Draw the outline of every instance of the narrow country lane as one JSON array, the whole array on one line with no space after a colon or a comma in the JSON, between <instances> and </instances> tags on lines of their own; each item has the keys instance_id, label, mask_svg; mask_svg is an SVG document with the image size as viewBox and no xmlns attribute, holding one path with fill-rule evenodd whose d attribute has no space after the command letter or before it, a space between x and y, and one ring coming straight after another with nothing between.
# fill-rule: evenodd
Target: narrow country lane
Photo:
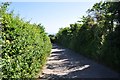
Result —
<instances>
[{"instance_id":1,"label":"narrow country lane","mask_svg":"<svg viewBox=\"0 0 120 80\"><path fill-rule=\"evenodd\" d=\"M42 79L57 78L117 78L119 77L119 73L117 73L106 67L93 61L88 59L84 57L79 54L77 54L74 52L68 49L65 49L58 46L54 44L52 49L52 53L51 53L50 57L49 57L45 67L43 68L43 72L41 76L40 74L40 78Z\"/></svg>"}]
</instances>

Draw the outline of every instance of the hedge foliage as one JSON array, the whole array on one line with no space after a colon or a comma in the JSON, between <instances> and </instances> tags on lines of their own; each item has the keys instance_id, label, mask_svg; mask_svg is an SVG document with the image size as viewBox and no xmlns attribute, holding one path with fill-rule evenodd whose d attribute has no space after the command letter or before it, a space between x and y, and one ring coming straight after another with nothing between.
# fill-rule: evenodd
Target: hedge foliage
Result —
<instances>
[{"instance_id":1,"label":"hedge foliage","mask_svg":"<svg viewBox=\"0 0 120 80\"><path fill-rule=\"evenodd\" d=\"M34 78L41 69L44 64L46 60L46 57L50 54L51 48L52 47L50 41L49 37L47 35L44 30L43 26L34 24L30 24L29 22L26 22L23 20L18 16L14 16L13 12L9 12L8 14L7 8L8 10L9 3L3 3L1 4L0 5L0 27L1 31L0 36L0 44L2 49L0 53L1 58L0 59L0 68L2 72L0 72L0 77L9 78Z\"/></svg>"},{"instance_id":2,"label":"hedge foliage","mask_svg":"<svg viewBox=\"0 0 120 80\"><path fill-rule=\"evenodd\" d=\"M92 8L87 10L88 15L87 16L83 16L82 20L77 22L77 23L69 25L71 26L69 27L61 28L57 34L56 35L56 42L64 46L74 50L81 53L82 54L96 60L108 65L109 66L118 71L120 71L120 35L120 2L101 2L94 4Z\"/></svg>"},{"instance_id":3,"label":"hedge foliage","mask_svg":"<svg viewBox=\"0 0 120 80\"><path fill-rule=\"evenodd\" d=\"M48 35L50 39L51 43L55 43L55 35L51 34L49 35Z\"/></svg>"}]
</instances>

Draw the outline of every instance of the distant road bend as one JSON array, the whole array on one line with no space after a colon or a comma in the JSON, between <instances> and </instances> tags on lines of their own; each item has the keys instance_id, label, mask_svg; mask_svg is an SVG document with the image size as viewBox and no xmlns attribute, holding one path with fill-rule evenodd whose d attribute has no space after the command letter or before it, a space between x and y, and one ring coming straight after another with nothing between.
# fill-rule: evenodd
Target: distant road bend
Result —
<instances>
[{"instance_id":1,"label":"distant road bend","mask_svg":"<svg viewBox=\"0 0 120 80\"><path fill-rule=\"evenodd\" d=\"M79 54L77 54L74 52L68 49L65 49L55 44L53 44L52 52L49 58L48 59L48 60L45 67L43 68L42 75L40 75L41 80L42 79L57 78L119 78L119 73L115 72L108 68L102 65L95 62L84 57Z\"/></svg>"}]
</instances>

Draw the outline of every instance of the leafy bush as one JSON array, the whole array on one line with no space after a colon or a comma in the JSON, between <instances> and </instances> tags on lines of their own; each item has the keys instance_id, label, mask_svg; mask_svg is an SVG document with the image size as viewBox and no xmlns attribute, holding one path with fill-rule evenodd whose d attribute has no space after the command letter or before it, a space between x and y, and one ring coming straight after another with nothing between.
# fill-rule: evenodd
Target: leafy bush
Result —
<instances>
[{"instance_id":1,"label":"leafy bush","mask_svg":"<svg viewBox=\"0 0 120 80\"><path fill-rule=\"evenodd\" d=\"M2 50L0 54L1 58L0 59L1 60L0 67L2 70L2 72L0 74L1 77L8 78L34 78L36 75L41 69L45 62L46 58L50 53L51 49L51 45L50 40L44 31L41 25L31 24L29 22L25 22L25 21L19 18L19 16L14 16L14 14L12 12L10 13L7 12L7 8L9 4L10 3L3 3L5 4L1 4L0 9L0 14L1 18L0 22L1 24L0 28L2 29L1 35L0 42L2 45Z\"/></svg>"},{"instance_id":2,"label":"leafy bush","mask_svg":"<svg viewBox=\"0 0 120 80\"><path fill-rule=\"evenodd\" d=\"M55 43L55 35L50 34L49 36L51 43Z\"/></svg>"},{"instance_id":3,"label":"leafy bush","mask_svg":"<svg viewBox=\"0 0 120 80\"><path fill-rule=\"evenodd\" d=\"M66 47L74 50L75 51L79 52L84 55L91 58L101 62L105 64L118 71L120 71L120 67L119 69L120 63L120 27L119 22L120 24L120 17L119 19L120 13L120 9L119 4L120 2L100 2L93 5L92 9L88 9L87 13L89 14L85 17L83 16L82 20L77 22L81 22L79 23L71 24L70 27L61 28L57 34L56 35L56 42ZM117 24L114 24L115 23Z\"/></svg>"}]
</instances>

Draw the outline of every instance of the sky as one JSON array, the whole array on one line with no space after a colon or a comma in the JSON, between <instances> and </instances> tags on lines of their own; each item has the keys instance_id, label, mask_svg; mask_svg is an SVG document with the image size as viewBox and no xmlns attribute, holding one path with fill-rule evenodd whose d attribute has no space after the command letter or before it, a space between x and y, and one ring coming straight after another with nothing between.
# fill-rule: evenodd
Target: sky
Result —
<instances>
[{"instance_id":1,"label":"sky","mask_svg":"<svg viewBox=\"0 0 120 80\"><path fill-rule=\"evenodd\" d=\"M72 24L78 21L81 17L86 15L86 13L87 9L92 8L92 6L97 2L12 2L12 3L9 8L9 10L14 10L14 14L19 14L21 18L24 18L24 20L31 21L31 23L35 23L39 24L40 23L45 27L45 31L50 34L54 34L58 32L59 28L64 27L68 27L70 23L71 24Z\"/></svg>"}]
</instances>

